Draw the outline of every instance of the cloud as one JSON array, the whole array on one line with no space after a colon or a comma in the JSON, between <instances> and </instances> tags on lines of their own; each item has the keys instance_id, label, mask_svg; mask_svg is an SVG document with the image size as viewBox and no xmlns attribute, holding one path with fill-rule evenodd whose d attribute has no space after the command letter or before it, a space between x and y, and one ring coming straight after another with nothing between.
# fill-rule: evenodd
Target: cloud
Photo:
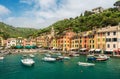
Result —
<instances>
[{"instance_id":1,"label":"cloud","mask_svg":"<svg viewBox=\"0 0 120 79\"><path fill-rule=\"evenodd\" d=\"M1 17L5 15L7 15L12 12L9 10L9 9L2 5L0 5L0 15Z\"/></svg>"},{"instance_id":2,"label":"cloud","mask_svg":"<svg viewBox=\"0 0 120 79\"><path fill-rule=\"evenodd\" d=\"M90 10L97 7L102 6L100 7L106 8L113 7L113 5L115 1L116 0L20 0L20 3L28 4L29 6L31 5L33 6L32 10L28 8L28 10L24 11L19 17L11 16L10 17L5 19L5 22L13 25L16 26L28 27L43 28L48 26L59 20L66 18L74 17L78 16L86 10Z\"/></svg>"}]
</instances>

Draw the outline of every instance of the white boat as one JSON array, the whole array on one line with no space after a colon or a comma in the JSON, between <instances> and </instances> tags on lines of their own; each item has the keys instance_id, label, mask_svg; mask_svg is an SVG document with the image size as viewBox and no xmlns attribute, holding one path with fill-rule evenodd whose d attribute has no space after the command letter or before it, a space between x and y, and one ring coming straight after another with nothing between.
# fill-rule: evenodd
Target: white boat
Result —
<instances>
[{"instance_id":1,"label":"white boat","mask_svg":"<svg viewBox=\"0 0 120 79\"><path fill-rule=\"evenodd\" d=\"M32 66L35 62L33 59L27 58L26 59L22 59L21 61L24 65L28 66Z\"/></svg>"},{"instance_id":2,"label":"white boat","mask_svg":"<svg viewBox=\"0 0 120 79\"><path fill-rule=\"evenodd\" d=\"M42 58L42 60L47 61L56 61L56 59L54 58L49 57L46 57Z\"/></svg>"},{"instance_id":3,"label":"white boat","mask_svg":"<svg viewBox=\"0 0 120 79\"><path fill-rule=\"evenodd\" d=\"M95 58L102 59L109 59L110 57L106 55L102 54L100 54Z\"/></svg>"},{"instance_id":4,"label":"white boat","mask_svg":"<svg viewBox=\"0 0 120 79\"><path fill-rule=\"evenodd\" d=\"M78 54L73 54L74 57L78 57L80 55Z\"/></svg>"},{"instance_id":5,"label":"white boat","mask_svg":"<svg viewBox=\"0 0 120 79\"><path fill-rule=\"evenodd\" d=\"M94 66L96 64L92 63L88 63L82 62L78 62L78 65L85 66Z\"/></svg>"},{"instance_id":6,"label":"white boat","mask_svg":"<svg viewBox=\"0 0 120 79\"><path fill-rule=\"evenodd\" d=\"M64 58L64 56L57 56L60 58Z\"/></svg>"},{"instance_id":7,"label":"white boat","mask_svg":"<svg viewBox=\"0 0 120 79\"><path fill-rule=\"evenodd\" d=\"M24 57L28 56L26 55L26 54L22 56Z\"/></svg>"},{"instance_id":8,"label":"white boat","mask_svg":"<svg viewBox=\"0 0 120 79\"><path fill-rule=\"evenodd\" d=\"M64 56L64 59L70 59L70 57Z\"/></svg>"},{"instance_id":9,"label":"white boat","mask_svg":"<svg viewBox=\"0 0 120 79\"><path fill-rule=\"evenodd\" d=\"M46 55L44 56L51 57L51 55L49 54L44 54Z\"/></svg>"},{"instance_id":10,"label":"white boat","mask_svg":"<svg viewBox=\"0 0 120 79\"><path fill-rule=\"evenodd\" d=\"M5 57L0 57L0 60L3 60L4 58Z\"/></svg>"},{"instance_id":11,"label":"white boat","mask_svg":"<svg viewBox=\"0 0 120 79\"><path fill-rule=\"evenodd\" d=\"M29 54L29 56L33 58L34 57L35 57L33 54Z\"/></svg>"}]
</instances>

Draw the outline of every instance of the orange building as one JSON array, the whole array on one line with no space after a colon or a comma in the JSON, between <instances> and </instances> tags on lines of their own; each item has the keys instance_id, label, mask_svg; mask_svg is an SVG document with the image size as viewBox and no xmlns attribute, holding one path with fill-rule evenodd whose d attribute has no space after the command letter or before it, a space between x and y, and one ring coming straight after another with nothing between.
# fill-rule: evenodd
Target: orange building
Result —
<instances>
[{"instance_id":1,"label":"orange building","mask_svg":"<svg viewBox=\"0 0 120 79\"><path fill-rule=\"evenodd\" d=\"M58 37L57 40L57 46L58 48L62 48L63 51L69 51L71 47L71 42L72 38L75 34L75 33L71 31L67 31L66 33L65 31L63 35Z\"/></svg>"}]
</instances>

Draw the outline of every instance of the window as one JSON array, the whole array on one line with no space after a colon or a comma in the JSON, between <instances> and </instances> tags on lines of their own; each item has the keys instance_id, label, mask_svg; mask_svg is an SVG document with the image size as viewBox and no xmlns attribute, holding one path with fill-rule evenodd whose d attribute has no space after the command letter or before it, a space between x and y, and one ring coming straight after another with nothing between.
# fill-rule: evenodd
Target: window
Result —
<instances>
[{"instance_id":1,"label":"window","mask_svg":"<svg viewBox=\"0 0 120 79\"><path fill-rule=\"evenodd\" d=\"M100 42L100 39L98 37L98 42Z\"/></svg>"},{"instance_id":2,"label":"window","mask_svg":"<svg viewBox=\"0 0 120 79\"><path fill-rule=\"evenodd\" d=\"M98 44L98 48L100 48L100 44Z\"/></svg>"},{"instance_id":3,"label":"window","mask_svg":"<svg viewBox=\"0 0 120 79\"><path fill-rule=\"evenodd\" d=\"M103 38L103 41L105 41L105 38Z\"/></svg>"},{"instance_id":4,"label":"window","mask_svg":"<svg viewBox=\"0 0 120 79\"><path fill-rule=\"evenodd\" d=\"M94 49L94 44L93 47Z\"/></svg>"},{"instance_id":5,"label":"window","mask_svg":"<svg viewBox=\"0 0 120 79\"><path fill-rule=\"evenodd\" d=\"M107 47L110 48L110 46L111 45L107 44Z\"/></svg>"},{"instance_id":6,"label":"window","mask_svg":"<svg viewBox=\"0 0 120 79\"><path fill-rule=\"evenodd\" d=\"M113 43L114 42L117 42L117 38L112 38Z\"/></svg>"},{"instance_id":7,"label":"window","mask_svg":"<svg viewBox=\"0 0 120 79\"><path fill-rule=\"evenodd\" d=\"M111 38L106 38L106 42L111 42Z\"/></svg>"},{"instance_id":8,"label":"window","mask_svg":"<svg viewBox=\"0 0 120 79\"><path fill-rule=\"evenodd\" d=\"M110 32L107 32L108 37L110 34Z\"/></svg>"},{"instance_id":9,"label":"window","mask_svg":"<svg viewBox=\"0 0 120 79\"><path fill-rule=\"evenodd\" d=\"M113 32L113 35L116 35L116 32Z\"/></svg>"},{"instance_id":10,"label":"window","mask_svg":"<svg viewBox=\"0 0 120 79\"><path fill-rule=\"evenodd\" d=\"M91 44L90 47L91 49Z\"/></svg>"},{"instance_id":11,"label":"window","mask_svg":"<svg viewBox=\"0 0 120 79\"><path fill-rule=\"evenodd\" d=\"M80 40L80 44L82 41L83 40Z\"/></svg>"},{"instance_id":12,"label":"window","mask_svg":"<svg viewBox=\"0 0 120 79\"><path fill-rule=\"evenodd\" d=\"M98 33L98 36L100 36L100 33Z\"/></svg>"},{"instance_id":13,"label":"window","mask_svg":"<svg viewBox=\"0 0 120 79\"><path fill-rule=\"evenodd\" d=\"M93 42L94 44L94 39Z\"/></svg>"},{"instance_id":14,"label":"window","mask_svg":"<svg viewBox=\"0 0 120 79\"><path fill-rule=\"evenodd\" d=\"M116 48L116 46L117 45L113 44L113 48Z\"/></svg>"},{"instance_id":15,"label":"window","mask_svg":"<svg viewBox=\"0 0 120 79\"><path fill-rule=\"evenodd\" d=\"M91 39L90 42L91 44Z\"/></svg>"}]
</instances>

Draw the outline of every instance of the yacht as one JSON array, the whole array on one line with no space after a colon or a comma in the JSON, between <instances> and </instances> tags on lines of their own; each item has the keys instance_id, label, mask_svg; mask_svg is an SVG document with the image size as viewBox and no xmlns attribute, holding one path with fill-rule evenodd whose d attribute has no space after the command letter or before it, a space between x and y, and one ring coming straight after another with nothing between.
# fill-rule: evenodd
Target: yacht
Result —
<instances>
[{"instance_id":1,"label":"yacht","mask_svg":"<svg viewBox=\"0 0 120 79\"><path fill-rule=\"evenodd\" d=\"M25 59L21 59L21 61L24 65L28 66L32 66L35 62L33 59L27 58Z\"/></svg>"},{"instance_id":2,"label":"yacht","mask_svg":"<svg viewBox=\"0 0 120 79\"><path fill-rule=\"evenodd\" d=\"M96 64L92 63L88 63L82 62L78 62L78 65L85 66L94 66Z\"/></svg>"},{"instance_id":3,"label":"yacht","mask_svg":"<svg viewBox=\"0 0 120 79\"><path fill-rule=\"evenodd\" d=\"M42 60L47 61L52 61L50 62L55 61L56 61L56 59L51 57L46 57L42 58Z\"/></svg>"}]
</instances>

